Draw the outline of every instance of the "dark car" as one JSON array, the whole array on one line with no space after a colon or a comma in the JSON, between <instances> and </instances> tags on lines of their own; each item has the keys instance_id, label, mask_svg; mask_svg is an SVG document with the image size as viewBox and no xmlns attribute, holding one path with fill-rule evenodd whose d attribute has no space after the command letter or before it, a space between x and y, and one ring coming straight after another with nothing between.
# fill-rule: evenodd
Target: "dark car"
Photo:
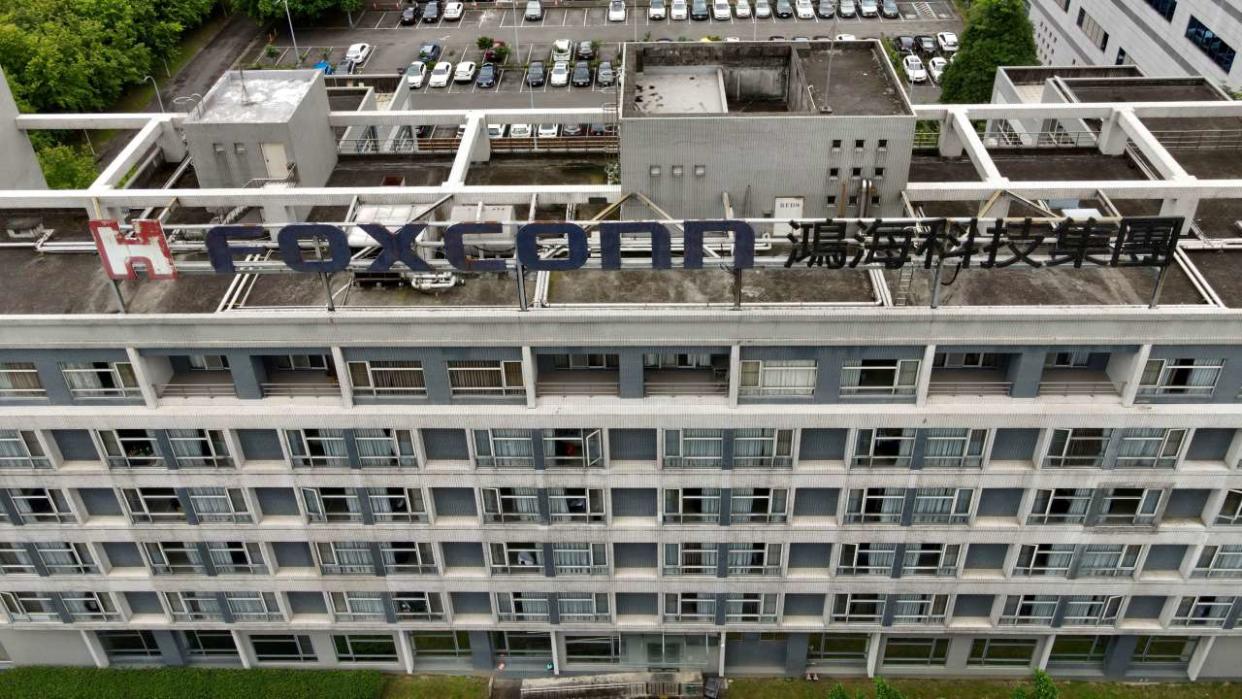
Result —
<instances>
[{"instance_id":1,"label":"dark car","mask_svg":"<svg viewBox=\"0 0 1242 699\"><path fill-rule=\"evenodd\" d=\"M532 61L528 67L526 75L526 82L528 86L533 87L543 86L547 78L545 68L542 61Z\"/></svg>"},{"instance_id":2,"label":"dark car","mask_svg":"<svg viewBox=\"0 0 1242 699\"><path fill-rule=\"evenodd\" d=\"M938 48L937 43L934 37L925 35L915 37L921 51L926 54L934 54Z\"/></svg>"},{"instance_id":3,"label":"dark car","mask_svg":"<svg viewBox=\"0 0 1242 699\"><path fill-rule=\"evenodd\" d=\"M439 21L441 12L439 2L436 0L432 0L424 5L424 10L422 20L425 23L433 23Z\"/></svg>"},{"instance_id":4,"label":"dark car","mask_svg":"<svg viewBox=\"0 0 1242 699\"><path fill-rule=\"evenodd\" d=\"M437 62L442 54L442 46L438 43L434 42L430 42L422 45L419 50L418 58L425 63L432 65Z\"/></svg>"},{"instance_id":5,"label":"dark car","mask_svg":"<svg viewBox=\"0 0 1242 699\"><path fill-rule=\"evenodd\" d=\"M603 61L598 64L596 75L596 84L602 86L609 86L614 84L616 79L616 74L610 61Z\"/></svg>"},{"instance_id":6,"label":"dark car","mask_svg":"<svg viewBox=\"0 0 1242 699\"><path fill-rule=\"evenodd\" d=\"M817 6L817 13L820 18L830 18L834 17L836 9L836 4L834 0L819 0Z\"/></svg>"},{"instance_id":7,"label":"dark car","mask_svg":"<svg viewBox=\"0 0 1242 699\"><path fill-rule=\"evenodd\" d=\"M607 136L614 135L616 131L616 127L612 125L600 123L592 123L589 127L589 136Z\"/></svg>"},{"instance_id":8,"label":"dark car","mask_svg":"<svg viewBox=\"0 0 1242 699\"><path fill-rule=\"evenodd\" d=\"M571 82L574 87L590 87L592 80L590 68L588 61L579 60L575 63L571 78Z\"/></svg>"},{"instance_id":9,"label":"dark car","mask_svg":"<svg viewBox=\"0 0 1242 699\"><path fill-rule=\"evenodd\" d=\"M690 13L690 19L697 21L704 21L708 20L710 16L708 6L706 0L693 0Z\"/></svg>"},{"instance_id":10,"label":"dark car","mask_svg":"<svg viewBox=\"0 0 1242 699\"><path fill-rule=\"evenodd\" d=\"M582 41L577 44L576 51L576 58L583 60L590 61L595 58L595 50L592 41Z\"/></svg>"},{"instance_id":11,"label":"dark car","mask_svg":"<svg viewBox=\"0 0 1242 699\"><path fill-rule=\"evenodd\" d=\"M480 68L475 83L478 88L490 88L495 87L497 80L497 73L496 66L492 63L484 63Z\"/></svg>"},{"instance_id":12,"label":"dark car","mask_svg":"<svg viewBox=\"0 0 1242 699\"><path fill-rule=\"evenodd\" d=\"M880 10L882 16L887 19L896 19L900 18L900 12L897 5L896 0L882 0Z\"/></svg>"},{"instance_id":13,"label":"dark car","mask_svg":"<svg viewBox=\"0 0 1242 699\"><path fill-rule=\"evenodd\" d=\"M893 39L893 46L896 51L903 54L908 53L914 53L917 47L917 43L914 37L908 36L898 36Z\"/></svg>"},{"instance_id":14,"label":"dark car","mask_svg":"<svg viewBox=\"0 0 1242 699\"><path fill-rule=\"evenodd\" d=\"M565 137L571 137L583 136L585 132L585 124L566 124L562 126L561 135Z\"/></svg>"},{"instance_id":15,"label":"dark car","mask_svg":"<svg viewBox=\"0 0 1242 699\"><path fill-rule=\"evenodd\" d=\"M350 75L354 73L356 69L356 66L354 62L348 59L342 59L336 66L334 72L335 75Z\"/></svg>"},{"instance_id":16,"label":"dark car","mask_svg":"<svg viewBox=\"0 0 1242 699\"><path fill-rule=\"evenodd\" d=\"M420 5L415 4L415 5L408 6L403 9L400 24L406 26L413 25L417 23L420 17L421 9Z\"/></svg>"},{"instance_id":17,"label":"dark car","mask_svg":"<svg viewBox=\"0 0 1242 699\"><path fill-rule=\"evenodd\" d=\"M779 18L789 18L794 16L794 10L792 4L787 0L777 0L774 13Z\"/></svg>"}]
</instances>

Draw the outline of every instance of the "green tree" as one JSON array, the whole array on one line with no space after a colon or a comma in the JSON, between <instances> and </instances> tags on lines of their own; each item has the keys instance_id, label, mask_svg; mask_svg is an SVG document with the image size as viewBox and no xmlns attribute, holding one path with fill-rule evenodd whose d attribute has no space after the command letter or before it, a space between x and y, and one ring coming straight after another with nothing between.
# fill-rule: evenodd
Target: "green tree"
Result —
<instances>
[{"instance_id":1,"label":"green tree","mask_svg":"<svg viewBox=\"0 0 1242 699\"><path fill-rule=\"evenodd\" d=\"M875 678L875 699L904 699L903 694L898 690L890 685L882 678Z\"/></svg>"},{"instance_id":2,"label":"green tree","mask_svg":"<svg viewBox=\"0 0 1242 699\"><path fill-rule=\"evenodd\" d=\"M85 148L63 145L50 145L40 148L36 153L48 186L53 189L86 189L98 175L93 156Z\"/></svg>"},{"instance_id":3,"label":"green tree","mask_svg":"<svg viewBox=\"0 0 1242 699\"><path fill-rule=\"evenodd\" d=\"M1022 0L976 0L967 15L966 28L961 38L961 46L953 63L946 69L942 82L941 101L945 103L985 103L990 101L996 69L1001 66L1029 66L1038 64L1033 29Z\"/></svg>"},{"instance_id":4,"label":"green tree","mask_svg":"<svg viewBox=\"0 0 1242 699\"><path fill-rule=\"evenodd\" d=\"M479 36L476 40L476 47L480 50L485 50L491 48L495 45L494 39L488 36Z\"/></svg>"},{"instance_id":5,"label":"green tree","mask_svg":"<svg viewBox=\"0 0 1242 699\"><path fill-rule=\"evenodd\" d=\"M362 8L364 0L288 0L289 12L297 19L314 19L335 11L353 12ZM285 0L229 0L232 6L250 16L262 21L285 18Z\"/></svg>"},{"instance_id":6,"label":"green tree","mask_svg":"<svg viewBox=\"0 0 1242 699\"><path fill-rule=\"evenodd\" d=\"M829 692L826 699L850 699L846 689L839 683L836 683Z\"/></svg>"},{"instance_id":7,"label":"green tree","mask_svg":"<svg viewBox=\"0 0 1242 699\"><path fill-rule=\"evenodd\" d=\"M1034 674L1033 681L1033 694L1032 699L1059 699L1059 691L1052 679L1047 673L1041 670L1037 670Z\"/></svg>"}]
</instances>

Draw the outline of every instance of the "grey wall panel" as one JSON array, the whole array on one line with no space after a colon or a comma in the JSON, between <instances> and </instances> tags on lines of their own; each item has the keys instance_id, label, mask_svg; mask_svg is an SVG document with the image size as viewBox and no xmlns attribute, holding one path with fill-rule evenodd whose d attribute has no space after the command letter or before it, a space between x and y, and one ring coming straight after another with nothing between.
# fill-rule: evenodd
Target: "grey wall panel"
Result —
<instances>
[{"instance_id":1,"label":"grey wall panel","mask_svg":"<svg viewBox=\"0 0 1242 699\"><path fill-rule=\"evenodd\" d=\"M1228 429L1197 429L1187 451L1186 458L1192 460L1223 461L1236 431Z\"/></svg>"},{"instance_id":2,"label":"grey wall panel","mask_svg":"<svg viewBox=\"0 0 1242 699\"><path fill-rule=\"evenodd\" d=\"M327 604L323 594L319 592L303 591L286 593L290 610L294 614L327 614Z\"/></svg>"},{"instance_id":3,"label":"grey wall panel","mask_svg":"<svg viewBox=\"0 0 1242 699\"><path fill-rule=\"evenodd\" d=\"M656 615L658 611L658 596L654 593L628 593L620 592L615 595L617 615Z\"/></svg>"},{"instance_id":4,"label":"grey wall panel","mask_svg":"<svg viewBox=\"0 0 1242 699\"><path fill-rule=\"evenodd\" d=\"M279 460L284 458L281 446L281 433L276 430L243 429L238 431L238 438L244 457L249 460Z\"/></svg>"},{"instance_id":5,"label":"grey wall panel","mask_svg":"<svg viewBox=\"0 0 1242 699\"><path fill-rule=\"evenodd\" d=\"M658 499L656 489L637 489L615 488L611 490L612 510L614 517L653 517L657 515Z\"/></svg>"},{"instance_id":6,"label":"grey wall panel","mask_svg":"<svg viewBox=\"0 0 1242 699\"><path fill-rule=\"evenodd\" d=\"M311 567L315 565L310 544L303 542L276 542L272 544L278 568L295 567Z\"/></svg>"},{"instance_id":7,"label":"grey wall panel","mask_svg":"<svg viewBox=\"0 0 1242 699\"><path fill-rule=\"evenodd\" d=\"M994 595L984 595L971 594L967 595L957 595L953 615L957 617L989 617L993 604Z\"/></svg>"},{"instance_id":8,"label":"grey wall panel","mask_svg":"<svg viewBox=\"0 0 1242 699\"><path fill-rule=\"evenodd\" d=\"M609 451L611 460L655 461L657 457L657 439L658 431L654 429L611 429L609 433Z\"/></svg>"},{"instance_id":9,"label":"grey wall panel","mask_svg":"<svg viewBox=\"0 0 1242 699\"><path fill-rule=\"evenodd\" d=\"M463 542L447 542L442 545L442 553L445 567L483 567L485 563L483 546L479 543Z\"/></svg>"},{"instance_id":10,"label":"grey wall panel","mask_svg":"<svg viewBox=\"0 0 1242 699\"><path fill-rule=\"evenodd\" d=\"M839 493L838 489L814 488L797 488L795 494L793 516L811 516L824 517L836 515L837 503Z\"/></svg>"},{"instance_id":11,"label":"grey wall panel","mask_svg":"<svg viewBox=\"0 0 1242 699\"><path fill-rule=\"evenodd\" d=\"M832 545L825 543L793 543L790 545L788 568L813 569L827 572L831 566Z\"/></svg>"},{"instance_id":12,"label":"grey wall panel","mask_svg":"<svg viewBox=\"0 0 1242 699\"><path fill-rule=\"evenodd\" d=\"M1017 516L1023 495L1023 489L993 489L985 488L979 497L978 516L1013 517Z\"/></svg>"},{"instance_id":13,"label":"grey wall panel","mask_svg":"<svg viewBox=\"0 0 1242 699\"><path fill-rule=\"evenodd\" d=\"M469 458L467 442L467 431L458 429L423 429L422 436L427 458L433 460L465 460Z\"/></svg>"},{"instance_id":14,"label":"grey wall panel","mask_svg":"<svg viewBox=\"0 0 1242 699\"><path fill-rule=\"evenodd\" d=\"M654 543L618 543L613 545L614 567L619 569L626 568L649 568L654 570L658 565L658 545Z\"/></svg>"},{"instance_id":15,"label":"grey wall panel","mask_svg":"<svg viewBox=\"0 0 1242 699\"><path fill-rule=\"evenodd\" d=\"M845 456L848 431L844 429L805 429L801 431L799 458L803 460L842 460Z\"/></svg>"},{"instance_id":16,"label":"grey wall panel","mask_svg":"<svg viewBox=\"0 0 1242 699\"><path fill-rule=\"evenodd\" d=\"M76 460L97 461L101 458L88 430L53 430L52 435L63 458L68 461Z\"/></svg>"},{"instance_id":17,"label":"grey wall panel","mask_svg":"<svg viewBox=\"0 0 1242 699\"><path fill-rule=\"evenodd\" d=\"M115 568L128 567L145 567L146 563L137 544L129 542L105 542L103 546L105 554L110 565Z\"/></svg>"},{"instance_id":18,"label":"grey wall panel","mask_svg":"<svg viewBox=\"0 0 1242 699\"><path fill-rule=\"evenodd\" d=\"M94 667L95 663L80 630L42 629L38 631L20 630L22 631L0 630L0 642L11 660L18 665L57 665Z\"/></svg>"},{"instance_id":19,"label":"grey wall panel","mask_svg":"<svg viewBox=\"0 0 1242 699\"><path fill-rule=\"evenodd\" d=\"M433 488L432 493L435 512L437 517L470 517L477 516L477 511L475 495L473 490L469 488Z\"/></svg>"},{"instance_id":20,"label":"grey wall panel","mask_svg":"<svg viewBox=\"0 0 1242 699\"><path fill-rule=\"evenodd\" d=\"M1135 596L1130 599L1125 616L1126 619L1158 619L1165 603L1165 596Z\"/></svg>"},{"instance_id":21,"label":"grey wall panel","mask_svg":"<svg viewBox=\"0 0 1242 699\"><path fill-rule=\"evenodd\" d=\"M1003 568L1009 545L1003 544L970 544L968 548L964 568L969 569L979 569L998 570Z\"/></svg>"},{"instance_id":22,"label":"grey wall panel","mask_svg":"<svg viewBox=\"0 0 1242 699\"><path fill-rule=\"evenodd\" d=\"M143 592L132 591L124 593L126 601L131 610L136 614L163 614L164 611L159 599L158 594L154 592Z\"/></svg>"},{"instance_id":23,"label":"grey wall panel","mask_svg":"<svg viewBox=\"0 0 1242 699\"><path fill-rule=\"evenodd\" d=\"M1152 545L1149 549L1143 568L1144 571L1168 570L1178 570L1184 558L1188 547L1184 545Z\"/></svg>"},{"instance_id":24,"label":"grey wall panel","mask_svg":"<svg viewBox=\"0 0 1242 699\"><path fill-rule=\"evenodd\" d=\"M482 592L451 592L450 596L453 613L457 615L466 614L490 614L492 609L488 593Z\"/></svg>"},{"instance_id":25,"label":"grey wall panel","mask_svg":"<svg viewBox=\"0 0 1242 699\"><path fill-rule=\"evenodd\" d=\"M125 513L113 490L102 488L82 488L77 491L87 510L87 514L91 516L121 516Z\"/></svg>"},{"instance_id":26,"label":"grey wall panel","mask_svg":"<svg viewBox=\"0 0 1242 699\"><path fill-rule=\"evenodd\" d=\"M995 460L1032 460L1039 434L1039 429L999 429L996 433L994 440L991 458Z\"/></svg>"},{"instance_id":27,"label":"grey wall panel","mask_svg":"<svg viewBox=\"0 0 1242 699\"><path fill-rule=\"evenodd\" d=\"M1201 516L1210 491L1202 489L1174 489L1170 495L1164 516L1168 518L1197 518Z\"/></svg>"},{"instance_id":28,"label":"grey wall panel","mask_svg":"<svg viewBox=\"0 0 1242 699\"><path fill-rule=\"evenodd\" d=\"M822 617L825 607L825 594L786 594L784 600L784 615L789 616L805 616Z\"/></svg>"},{"instance_id":29,"label":"grey wall panel","mask_svg":"<svg viewBox=\"0 0 1242 699\"><path fill-rule=\"evenodd\" d=\"M264 516L295 516L300 514L300 508L294 490L290 488L256 488L255 491L261 511Z\"/></svg>"}]
</instances>

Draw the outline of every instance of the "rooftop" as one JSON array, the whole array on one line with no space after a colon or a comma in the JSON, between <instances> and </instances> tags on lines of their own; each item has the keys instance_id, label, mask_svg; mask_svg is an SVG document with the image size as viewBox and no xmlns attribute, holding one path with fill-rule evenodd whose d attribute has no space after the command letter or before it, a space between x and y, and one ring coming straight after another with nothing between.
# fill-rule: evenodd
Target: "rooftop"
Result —
<instances>
[{"instance_id":1,"label":"rooftop","mask_svg":"<svg viewBox=\"0 0 1242 699\"><path fill-rule=\"evenodd\" d=\"M204 123L278 123L287 121L316 84L323 85L322 72L315 70L270 70L248 71L228 71L220 78L203 99L199 109L191 113L188 121Z\"/></svg>"}]
</instances>

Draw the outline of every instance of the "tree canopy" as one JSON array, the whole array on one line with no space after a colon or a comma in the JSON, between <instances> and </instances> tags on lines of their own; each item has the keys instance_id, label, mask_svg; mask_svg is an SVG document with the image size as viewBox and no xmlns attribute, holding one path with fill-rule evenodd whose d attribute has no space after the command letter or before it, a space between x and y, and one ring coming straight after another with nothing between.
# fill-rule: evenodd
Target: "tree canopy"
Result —
<instances>
[{"instance_id":1,"label":"tree canopy","mask_svg":"<svg viewBox=\"0 0 1242 699\"><path fill-rule=\"evenodd\" d=\"M941 103L985 103L990 101L996 69L1001 66L1029 66L1038 64L1033 27L1028 17L1022 0L975 0L966 19L966 28L960 40L961 46L953 62L946 70L942 83Z\"/></svg>"},{"instance_id":2,"label":"tree canopy","mask_svg":"<svg viewBox=\"0 0 1242 699\"><path fill-rule=\"evenodd\" d=\"M354 11L362 9L363 0L288 0L289 11L295 18L312 19L333 11ZM230 0L232 6L257 19L264 20L285 19L285 0Z\"/></svg>"}]
</instances>

